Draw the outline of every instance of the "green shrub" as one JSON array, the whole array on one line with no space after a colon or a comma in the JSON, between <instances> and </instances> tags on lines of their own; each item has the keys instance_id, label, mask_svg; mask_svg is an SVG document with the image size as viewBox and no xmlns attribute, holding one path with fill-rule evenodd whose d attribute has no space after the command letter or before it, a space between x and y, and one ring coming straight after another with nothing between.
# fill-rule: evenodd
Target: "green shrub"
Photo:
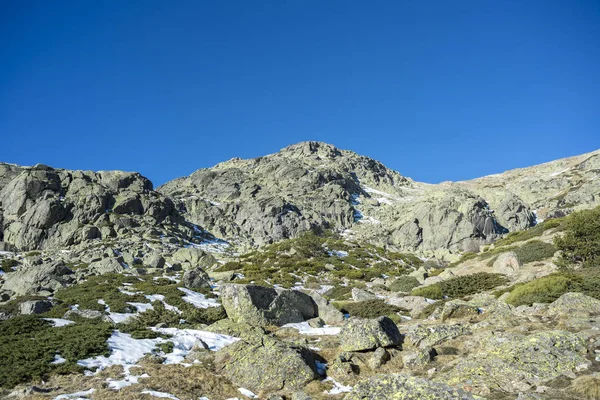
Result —
<instances>
[{"instance_id":1,"label":"green shrub","mask_svg":"<svg viewBox=\"0 0 600 400\"><path fill-rule=\"evenodd\" d=\"M565 233L563 237L555 237L555 243L556 247L563 252L561 257L563 264L567 265L580 264L586 267L598 266L600 263L600 207L596 207L595 209L582 211L574 213L568 216L564 225Z\"/></svg>"},{"instance_id":2,"label":"green shrub","mask_svg":"<svg viewBox=\"0 0 600 400\"><path fill-rule=\"evenodd\" d=\"M352 287L348 286L337 286L330 289L326 292L324 293L324 297L331 300L345 300L351 297Z\"/></svg>"},{"instance_id":3,"label":"green shrub","mask_svg":"<svg viewBox=\"0 0 600 400\"><path fill-rule=\"evenodd\" d=\"M235 261L230 261L215 269L215 272L223 272L234 271L239 270L243 268L243 264L239 262Z\"/></svg>"},{"instance_id":4,"label":"green shrub","mask_svg":"<svg viewBox=\"0 0 600 400\"><path fill-rule=\"evenodd\" d=\"M6 272L12 272L12 268L17 266L20 263L16 260L12 259L3 259L0 268L1 271Z\"/></svg>"},{"instance_id":5,"label":"green shrub","mask_svg":"<svg viewBox=\"0 0 600 400\"><path fill-rule=\"evenodd\" d=\"M390 284L389 289L390 291L399 292L410 292L414 288L420 285L419 281L415 277L409 276L400 276L395 281Z\"/></svg>"},{"instance_id":6,"label":"green shrub","mask_svg":"<svg viewBox=\"0 0 600 400\"><path fill-rule=\"evenodd\" d=\"M391 316L396 314L399 312L407 312L407 311L399 307L385 303L385 301L380 299L372 299L374 300L369 300L357 302L335 302L333 303L339 310L352 316L363 318L377 318L381 316Z\"/></svg>"},{"instance_id":7,"label":"green shrub","mask_svg":"<svg viewBox=\"0 0 600 400\"><path fill-rule=\"evenodd\" d=\"M78 303L81 309L88 309L100 311L104 311L106 307L97 301L103 299L113 312L123 312L134 311L133 307L127 304L127 302L147 302L144 296L138 294L132 296L122 293L119 289L125 283L139 282L136 277L128 276L121 274L106 274L99 276L91 277L85 282L61 289L56 292L54 297L70 307Z\"/></svg>"},{"instance_id":8,"label":"green shrub","mask_svg":"<svg viewBox=\"0 0 600 400\"><path fill-rule=\"evenodd\" d=\"M0 323L0 387L11 388L18 384L43 379L54 373L67 373L83 370L77 364L78 360L104 354L108 356L108 348L106 342L112 331L111 325L96 320L73 324L62 327L54 327L49 323L35 316L18 316ZM68 361L63 364L52 364L57 353Z\"/></svg>"},{"instance_id":9,"label":"green shrub","mask_svg":"<svg viewBox=\"0 0 600 400\"><path fill-rule=\"evenodd\" d=\"M550 229L562 227L561 226L563 219L550 219L538 224L531 228L523 231L510 232L507 236L495 242L495 246L497 247L510 245L514 243L529 240L533 238L541 236L544 232Z\"/></svg>"},{"instance_id":10,"label":"green shrub","mask_svg":"<svg viewBox=\"0 0 600 400\"><path fill-rule=\"evenodd\" d=\"M549 303L555 300L567 292L580 292L595 298L600 299L600 270L594 269L593 271L587 270L584 272L562 272L549 275L529 282L516 285L512 287L508 296L506 302L515 306L522 305L530 305L534 303ZM498 296L503 293L497 293Z\"/></svg>"},{"instance_id":11,"label":"green shrub","mask_svg":"<svg viewBox=\"0 0 600 400\"><path fill-rule=\"evenodd\" d=\"M552 244L535 240L537 241L530 241L515 249L514 250L520 262L524 264L529 262L538 261L552 257L557 251L556 247Z\"/></svg>"},{"instance_id":12,"label":"green shrub","mask_svg":"<svg viewBox=\"0 0 600 400\"><path fill-rule=\"evenodd\" d=\"M445 296L451 298L458 298L488 290L505 284L509 281L505 276L500 274L480 273L462 276L457 277L431 285L415 289L411 293L411 295L420 296L435 299L441 299Z\"/></svg>"}]
</instances>

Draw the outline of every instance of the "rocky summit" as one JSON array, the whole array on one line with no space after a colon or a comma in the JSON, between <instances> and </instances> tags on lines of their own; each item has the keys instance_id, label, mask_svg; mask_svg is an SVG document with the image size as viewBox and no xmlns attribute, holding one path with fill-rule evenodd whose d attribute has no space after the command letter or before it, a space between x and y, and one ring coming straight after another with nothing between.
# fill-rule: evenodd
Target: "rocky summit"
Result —
<instances>
[{"instance_id":1,"label":"rocky summit","mask_svg":"<svg viewBox=\"0 0 600 400\"><path fill-rule=\"evenodd\" d=\"M253 160L233 159L154 188L151 181L137 173L116 171L72 171L40 165L25 167L0 162L0 398L11 399L286 399L600 399L600 151L462 182L420 183L388 168L376 160L320 142L302 142Z\"/></svg>"}]
</instances>

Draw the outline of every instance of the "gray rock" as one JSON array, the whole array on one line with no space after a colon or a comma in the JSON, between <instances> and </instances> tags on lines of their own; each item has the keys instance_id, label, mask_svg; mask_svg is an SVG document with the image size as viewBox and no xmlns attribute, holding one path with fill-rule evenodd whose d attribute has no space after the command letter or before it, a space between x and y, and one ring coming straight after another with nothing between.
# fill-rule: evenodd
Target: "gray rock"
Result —
<instances>
[{"instance_id":1,"label":"gray rock","mask_svg":"<svg viewBox=\"0 0 600 400\"><path fill-rule=\"evenodd\" d=\"M427 399L446 400L468 400L480 398L465 391L457 389L448 385L419 378L404 374L388 374L374 376L369 379L361 381L353 387L353 391L345 396L343 400L362 400L366 399L375 400L403 399L404 400L423 400Z\"/></svg>"},{"instance_id":2,"label":"gray rock","mask_svg":"<svg viewBox=\"0 0 600 400\"><path fill-rule=\"evenodd\" d=\"M509 251L511 252L501 253L498 257L494 262L492 268L492 272L495 273L506 274L504 275L512 276L516 274L521 268L521 264L515 252Z\"/></svg>"},{"instance_id":3,"label":"gray rock","mask_svg":"<svg viewBox=\"0 0 600 400\"><path fill-rule=\"evenodd\" d=\"M310 295L315 303L316 304L318 316L328 325L338 325L344 322L344 317L342 313L336 308L326 299L318 293L315 292Z\"/></svg>"},{"instance_id":4,"label":"gray rock","mask_svg":"<svg viewBox=\"0 0 600 400\"><path fill-rule=\"evenodd\" d=\"M253 285L223 284L221 288L221 300L229 318L236 322L245 322L252 326L281 325L294 322L302 322L317 316L317 307L311 297L301 292L293 290L282 290L278 292L274 289Z\"/></svg>"},{"instance_id":5,"label":"gray rock","mask_svg":"<svg viewBox=\"0 0 600 400\"><path fill-rule=\"evenodd\" d=\"M384 365L388 361L392 358L385 348L379 346L373 353L369 359L368 362L369 367L373 370L377 369Z\"/></svg>"},{"instance_id":6,"label":"gray rock","mask_svg":"<svg viewBox=\"0 0 600 400\"><path fill-rule=\"evenodd\" d=\"M46 300L31 300L22 302L19 306L19 311L21 315L40 314L50 311L53 305L50 301Z\"/></svg>"},{"instance_id":7,"label":"gray rock","mask_svg":"<svg viewBox=\"0 0 600 400\"><path fill-rule=\"evenodd\" d=\"M105 259L91 263L88 268L91 273L99 275L102 275L110 273L120 273L125 269L119 260L115 258L105 258Z\"/></svg>"},{"instance_id":8,"label":"gray rock","mask_svg":"<svg viewBox=\"0 0 600 400\"><path fill-rule=\"evenodd\" d=\"M160 269L164 268L165 264L165 259L159 254L152 254L144 260L144 263L147 267Z\"/></svg>"},{"instance_id":9,"label":"gray rock","mask_svg":"<svg viewBox=\"0 0 600 400\"><path fill-rule=\"evenodd\" d=\"M208 275L202 268L198 267L193 269L188 270L183 274L182 281L184 286L190 289L200 289L204 288L207 289L211 289L210 279Z\"/></svg>"},{"instance_id":10,"label":"gray rock","mask_svg":"<svg viewBox=\"0 0 600 400\"><path fill-rule=\"evenodd\" d=\"M31 266L25 265L21 266L17 271L5 274L3 288L4 291L12 291L16 296L31 295L37 294L45 291L52 292L65 286L71 281L73 272L60 261L56 261L40 265Z\"/></svg>"},{"instance_id":11,"label":"gray rock","mask_svg":"<svg viewBox=\"0 0 600 400\"><path fill-rule=\"evenodd\" d=\"M354 301L361 301L377 299L377 296L374 294L365 290L360 289L356 288L352 288L352 297Z\"/></svg>"},{"instance_id":12,"label":"gray rock","mask_svg":"<svg viewBox=\"0 0 600 400\"><path fill-rule=\"evenodd\" d=\"M255 392L274 392L282 390L291 391L300 390L307 384L318 377L314 356L308 349L292 345L269 337L263 336L250 341L241 340L223 348L217 352L215 363L217 370L222 373L235 385L249 389Z\"/></svg>"},{"instance_id":13,"label":"gray rock","mask_svg":"<svg viewBox=\"0 0 600 400\"><path fill-rule=\"evenodd\" d=\"M395 323L387 317L380 317L376 319L369 319L351 318L342 328L339 337L341 349L345 351L358 351L375 349L378 347L394 346L400 344L402 337Z\"/></svg>"},{"instance_id":14,"label":"gray rock","mask_svg":"<svg viewBox=\"0 0 600 400\"><path fill-rule=\"evenodd\" d=\"M182 248L176 251L172 256L172 260L181 264L184 269L191 269L199 267L204 268L208 268L214 266L216 263L216 259L211 255L207 253L200 249L192 247L188 247L186 248Z\"/></svg>"},{"instance_id":15,"label":"gray rock","mask_svg":"<svg viewBox=\"0 0 600 400\"><path fill-rule=\"evenodd\" d=\"M570 292L564 294L548 306L548 312L550 315L565 316L570 316L575 314L600 315L600 300L593 298L582 293L577 293Z\"/></svg>"},{"instance_id":16,"label":"gray rock","mask_svg":"<svg viewBox=\"0 0 600 400\"><path fill-rule=\"evenodd\" d=\"M453 300L445 303L442 309L441 314L441 318L443 321L448 319L461 318L466 318L475 317L479 315L479 308L467 302L460 300Z\"/></svg>"}]
</instances>

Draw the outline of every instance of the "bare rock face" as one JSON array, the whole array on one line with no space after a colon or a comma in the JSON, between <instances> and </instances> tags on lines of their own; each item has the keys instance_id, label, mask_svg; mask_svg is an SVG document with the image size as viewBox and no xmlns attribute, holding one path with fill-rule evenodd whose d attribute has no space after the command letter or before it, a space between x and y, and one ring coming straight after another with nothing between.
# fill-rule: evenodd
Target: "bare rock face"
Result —
<instances>
[{"instance_id":1,"label":"bare rock face","mask_svg":"<svg viewBox=\"0 0 600 400\"><path fill-rule=\"evenodd\" d=\"M278 291L274 289L260 286L252 285L224 284L221 288L221 300L229 318L238 323L246 323L253 326L282 325L289 323L302 322L317 317L318 308L310 296L301 292L293 290L284 290Z\"/></svg>"},{"instance_id":2,"label":"bare rock face","mask_svg":"<svg viewBox=\"0 0 600 400\"><path fill-rule=\"evenodd\" d=\"M493 264L492 268L494 273L498 273L506 275L511 276L515 275L521 268L521 264L516 253L512 251L500 254Z\"/></svg>"},{"instance_id":3,"label":"bare rock face","mask_svg":"<svg viewBox=\"0 0 600 400\"><path fill-rule=\"evenodd\" d=\"M380 347L394 346L400 344L401 339L401 335L397 327L393 321L387 317L380 317L376 319L369 319L351 318L342 328L340 335L341 348L345 351L352 351L373 350Z\"/></svg>"},{"instance_id":4,"label":"bare rock face","mask_svg":"<svg viewBox=\"0 0 600 400\"><path fill-rule=\"evenodd\" d=\"M67 247L89 240L107 238L116 238L127 233L127 227L121 224L124 215L131 215L143 222L142 216L148 218L145 223L154 226L175 223L181 221L171 200L153 191L151 182L139 174L116 171L98 172L61 170L42 165L31 167L12 167L0 163L0 242L5 242L22 251L38 249Z\"/></svg>"}]
</instances>

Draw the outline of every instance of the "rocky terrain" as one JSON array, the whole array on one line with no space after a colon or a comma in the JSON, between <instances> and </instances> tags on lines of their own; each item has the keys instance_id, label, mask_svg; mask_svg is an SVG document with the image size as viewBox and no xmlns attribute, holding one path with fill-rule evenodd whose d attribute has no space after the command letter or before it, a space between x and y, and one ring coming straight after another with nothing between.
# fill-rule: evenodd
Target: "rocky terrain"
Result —
<instances>
[{"instance_id":1,"label":"rocky terrain","mask_svg":"<svg viewBox=\"0 0 600 400\"><path fill-rule=\"evenodd\" d=\"M250 160L233 159L156 188L138 173L61 170L42 165L28 167L0 163L0 360L0 399L247 399L596 399L600 393L600 151L469 181L428 184L416 182L372 159L322 143L304 141L273 154Z\"/></svg>"}]
</instances>

